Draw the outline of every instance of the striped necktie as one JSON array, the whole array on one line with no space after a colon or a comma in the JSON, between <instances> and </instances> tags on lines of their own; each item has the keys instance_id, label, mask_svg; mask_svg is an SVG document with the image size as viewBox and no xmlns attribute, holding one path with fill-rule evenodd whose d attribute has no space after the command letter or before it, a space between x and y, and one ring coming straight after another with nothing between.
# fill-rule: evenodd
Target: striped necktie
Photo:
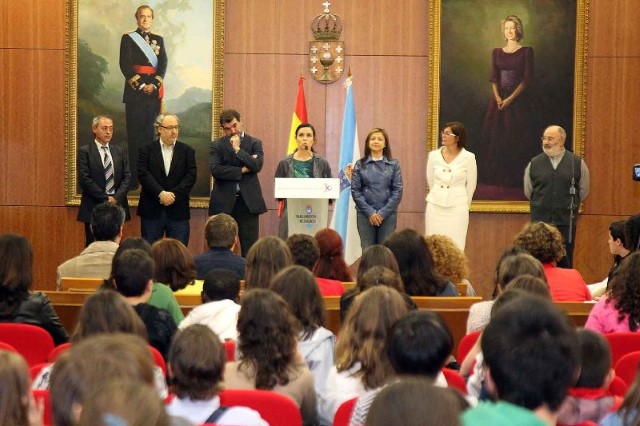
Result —
<instances>
[{"instance_id":1,"label":"striped necktie","mask_svg":"<svg viewBox=\"0 0 640 426\"><path fill-rule=\"evenodd\" d=\"M109 154L108 156L109 149L107 146L103 146L104 154L103 160L105 176L106 186L106 192L109 196L114 194L114 172L113 165L111 161Z\"/></svg>"}]
</instances>

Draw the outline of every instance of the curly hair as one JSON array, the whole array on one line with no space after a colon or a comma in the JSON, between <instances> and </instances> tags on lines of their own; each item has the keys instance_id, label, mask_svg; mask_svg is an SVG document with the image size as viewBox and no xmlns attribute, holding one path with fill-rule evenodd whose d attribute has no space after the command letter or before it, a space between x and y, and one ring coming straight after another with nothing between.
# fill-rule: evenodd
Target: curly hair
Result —
<instances>
[{"instance_id":1,"label":"curly hair","mask_svg":"<svg viewBox=\"0 0 640 426\"><path fill-rule=\"evenodd\" d=\"M563 239L561 234L555 226L547 224L543 222L533 222L525 225L523 229L514 237L514 245L523 248L542 263L550 263L559 260L567 254L563 244Z\"/></svg>"},{"instance_id":2,"label":"curly hair","mask_svg":"<svg viewBox=\"0 0 640 426\"><path fill-rule=\"evenodd\" d=\"M625 257L614 275L612 279L610 292L606 303L615 303L615 307L618 311L618 321L622 322L627 314L628 315L629 329L636 332L640 323L640 252L634 252Z\"/></svg>"},{"instance_id":3,"label":"curly hair","mask_svg":"<svg viewBox=\"0 0 640 426\"><path fill-rule=\"evenodd\" d=\"M394 323L409 311L402 296L394 289L384 286L376 286L367 290L357 297L353 305L349 310L338 341L336 347L336 360L335 364L338 372L348 370L353 367L356 363L360 363L361 367L354 375L359 378L366 389L372 389L383 386L393 374L393 369L384 348L389 330Z\"/></svg>"},{"instance_id":4,"label":"curly hair","mask_svg":"<svg viewBox=\"0 0 640 426\"><path fill-rule=\"evenodd\" d=\"M312 270L317 261L320 256L320 249L318 244L314 237L304 234L294 234L289 236L286 243L291 253L294 264L302 266Z\"/></svg>"},{"instance_id":5,"label":"curly hair","mask_svg":"<svg viewBox=\"0 0 640 426\"><path fill-rule=\"evenodd\" d=\"M441 235L431 235L424 238L431 252L435 270L441 275L448 278L453 283L461 283L463 279L467 279L469 276L468 260L464 252L460 250L454 242L449 236Z\"/></svg>"},{"instance_id":6,"label":"curly hair","mask_svg":"<svg viewBox=\"0 0 640 426\"><path fill-rule=\"evenodd\" d=\"M313 269L314 275L318 277L346 282L353 281L347 265L344 259L343 248L343 241L339 234L334 229L326 228L317 232L314 237L318 243L320 250L320 256Z\"/></svg>"},{"instance_id":7,"label":"curly hair","mask_svg":"<svg viewBox=\"0 0 640 426\"><path fill-rule=\"evenodd\" d=\"M284 299L272 291L264 289L251 289L244 294L237 322L238 338L238 348L241 355L238 370L250 377L255 375L255 388L269 390L276 386L288 384L292 373L295 369L296 362L298 326L296 321Z\"/></svg>"},{"instance_id":8,"label":"curly hair","mask_svg":"<svg viewBox=\"0 0 640 426\"><path fill-rule=\"evenodd\" d=\"M246 259L246 268L245 279L246 289L259 288L270 288L271 279L282 269L293 264L291 253L285 242L277 237L270 236L259 239L249 250Z\"/></svg>"},{"instance_id":9,"label":"curly hair","mask_svg":"<svg viewBox=\"0 0 640 426\"><path fill-rule=\"evenodd\" d=\"M315 278L307 268L298 265L294 265L286 268L277 274L274 278L271 284L271 289L282 297L287 303L293 314L300 323L302 330L301 341L310 339L314 333L318 328L323 326L325 319L325 307L324 302L317 284Z\"/></svg>"},{"instance_id":10,"label":"curly hair","mask_svg":"<svg viewBox=\"0 0 640 426\"><path fill-rule=\"evenodd\" d=\"M414 296L435 296L444 290L448 283L448 280L438 274L433 265L433 261L431 253L424 239L419 233L412 229L405 229L399 232L395 232L386 239L383 244L391 250L394 254L398 263L402 280L407 294Z\"/></svg>"},{"instance_id":11,"label":"curly hair","mask_svg":"<svg viewBox=\"0 0 640 426\"><path fill-rule=\"evenodd\" d=\"M193 283L196 278L196 269L193 257L183 243L175 239L170 238L166 238L156 241L151 248L151 255L155 262L154 280L161 283L169 285L173 292L183 289L188 285Z\"/></svg>"}]
</instances>

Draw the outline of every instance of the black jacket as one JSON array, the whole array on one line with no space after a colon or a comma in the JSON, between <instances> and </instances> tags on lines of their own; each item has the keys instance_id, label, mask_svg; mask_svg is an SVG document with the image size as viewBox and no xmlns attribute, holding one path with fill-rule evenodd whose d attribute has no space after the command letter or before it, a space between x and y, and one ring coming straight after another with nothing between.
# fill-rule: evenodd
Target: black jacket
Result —
<instances>
[{"instance_id":1,"label":"black jacket","mask_svg":"<svg viewBox=\"0 0 640 426\"><path fill-rule=\"evenodd\" d=\"M18 307L13 313L4 312L0 312L0 322L7 323L20 323L38 326L46 330L52 337L55 345L68 342L69 338L68 334L61 324L59 318L52 305L49 299L44 293L38 292L30 292L28 298L22 301Z\"/></svg>"}]
</instances>

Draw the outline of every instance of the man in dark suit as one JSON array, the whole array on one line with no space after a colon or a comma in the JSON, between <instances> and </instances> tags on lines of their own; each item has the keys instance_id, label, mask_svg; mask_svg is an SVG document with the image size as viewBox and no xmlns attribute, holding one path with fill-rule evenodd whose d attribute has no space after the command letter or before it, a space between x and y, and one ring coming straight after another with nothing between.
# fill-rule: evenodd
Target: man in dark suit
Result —
<instances>
[{"instance_id":1,"label":"man in dark suit","mask_svg":"<svg viewBox=\"0 0 640 426\"><path fill-rule=\"evenodd\" d=\"M94 207L105 202L119 205L124 209L126 220L130 220L130 215L127 197L131 176L128 157L126 151L121 147L110 144L113 134L113 120L106 116L99 115L92 120L92 129L95 136L95 140L79 148L77 160L78 182L82 191L81 202L77 216L77 220L84 222L85 228L85 246L89 246L95 239L90 227L91 217Z\"/></svg>"},{"instance_id":2,"label":"man in dark suit","mask_svg":"<svg viewBox=\"0 0 640 426\"><path fill-rule=\"evenodd\" d=\"M138 188L138 176L135 168L137 164L137 155L140 147L154 139L154 120L160 113L164 90L164 79L168 60L162 36L150 32L154 17L154 11L147 5L141 5L136 11L135 17L137 22L138 28L134 31L126 33L121 38L119 63L121 71L125 78L123 100L125 104L127 137L131 162L133 166L131 188Z\"/></svg>"},{"instance_id":3,"label":"man in dark suit","mask_svg":"<svg viewBox=\"0 0 640 426\"><path fill-rule=\"evenodd\" d=\"M220 124L224 131L224 136L212 142L209 163L211 173L215 181L210 200L209 215L224 213L231 215L237 223L242 256L246 257L248 251L258 238L259 234L259 215L267 211L266 205L263 198L258 175L263 166L263 155L262 142L244 132L240 114L232 109L222 110L220 117Z\"/></svg>"},{"instance_id":4,"label":"man in dark suit","mask_svg":"<svg viewBox=\"0 0 640 426\"><path fill-rule=\"evenodd\" d=\"M178 117L172 114L160 114L155 121L156 133L160 139L140 148L137 167L139 180L141 185L141 192L137 213L141 218L141 235L151 244L165 236L175 238L188 245L190 230L189 220L190 216L189 202L190 192L195 184L197 171L196 167L195 150L187 144L177 141L179 130L179 122Z\"/></svg>"}]
</instances>

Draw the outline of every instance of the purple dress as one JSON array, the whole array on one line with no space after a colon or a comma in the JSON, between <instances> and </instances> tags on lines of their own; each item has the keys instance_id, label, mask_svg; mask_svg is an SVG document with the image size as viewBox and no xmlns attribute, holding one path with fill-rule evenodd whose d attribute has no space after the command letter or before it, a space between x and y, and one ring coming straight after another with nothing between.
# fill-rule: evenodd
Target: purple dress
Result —
<instances>
[{"instance_id":1,"label":"purple dress","mask_svg":"<svg viewBox=\"0 0 640 426\"><path fill-rule=\"evenodd\" d=\"M513 93L522 81L526 87L520 94L506 109L498 110L497 103L492 94L484 121L480 147L478 151L479 161L479 180L482 184L506 187L521 187L524 170L531 159L540 152L540 146L530 87L533 79L534 53L532 47L523 47L512 53L505 53L502 48L495 48L492 53L492 70L490 82L497 84L500 96L503 100Z\"/></svg>"}]
</instances>

